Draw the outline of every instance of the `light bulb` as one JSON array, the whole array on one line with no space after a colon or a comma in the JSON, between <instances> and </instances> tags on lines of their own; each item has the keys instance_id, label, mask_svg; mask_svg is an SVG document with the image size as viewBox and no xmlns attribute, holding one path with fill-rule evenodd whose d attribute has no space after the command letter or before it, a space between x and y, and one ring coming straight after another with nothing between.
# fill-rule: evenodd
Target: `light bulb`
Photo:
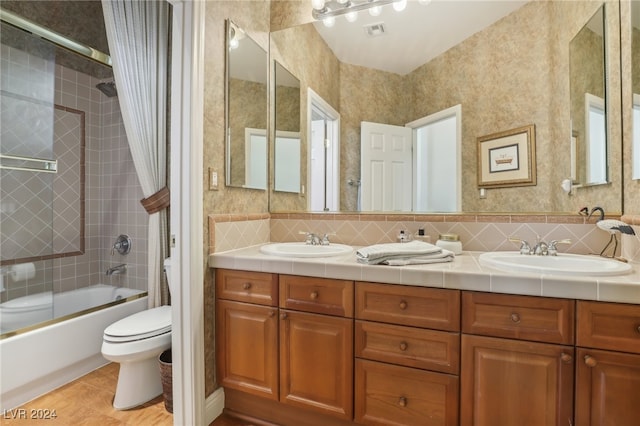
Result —
<instances>
[{"instance_id":1,"label":"light bulb","mask_svg":"<svg viewBox=\"0 0 640 426\"><path fill-rule=\"evenodd\" d=\"M426 5L432 2L430 1L432 0L418 0L420 2L418 3L422 5Z\"/></svg>"},{"instance_id":2,"label":"light bulb","mask_svg":"<svg viewBox=\"0 0 640 426\"><path fill-rule=\"evenodd\" d=\"M229 45L229 49L231 50L235 49L239 47L239 42L237 38L234 38L230 40Z\"/></svg>"},{"instance_id":3,"label":"light bulb","mask_svg":"<svg viewBox=\"0 0 640 426\"><path fill-rule=\"evenodd\" d=\"M353 11L345 14L345 17L348 22L352 22L356 21L358 16L357 11Z\"/></svg>"},{"instance_id":4,"label":"light bulb","mask_svg":"<svg viewBox=\"0 0 640 426\"><path fill-rule=\"evenodd\" d=\"M379 6L375 6L369 9L370 16L379 16L381 13L381 7Z\"/></svg>"},{"instance_id":5,"label":"light bulb","mask_svg":"<svg viewBox=\"0 0 640 426\"><path fill-rule=\"evenodd\" d=\"M330 16L323 19L323 24L327 27L333 27L335 23L335 17Z\"/></svg>"},{"instance_id":6,"label":"light bulb","mask_svg":"<svg viewBox=\"0 0 640 426\"><path fill-rule=\"evenodd\" d=\"M312 5L313 9L320 10L324 7L325 1L323 0L312 0Z\"/></svg>"},{"instance_id":7,"label":"light bulb","mask_svg":"<svg viewBox=\"0 0 640 426\"><path fill-rule=\"evenodd\" d=\"M405 9L407 5L407 0L401 0L393 3L393 9L399 12Z\"/></svg>"}]
</instances>

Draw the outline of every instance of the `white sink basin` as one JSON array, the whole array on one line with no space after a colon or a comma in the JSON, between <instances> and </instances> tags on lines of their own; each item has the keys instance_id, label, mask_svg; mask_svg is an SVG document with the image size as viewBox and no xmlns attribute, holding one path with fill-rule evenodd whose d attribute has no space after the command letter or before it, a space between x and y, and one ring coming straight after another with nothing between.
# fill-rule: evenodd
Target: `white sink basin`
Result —
<instances>
[{"instance_id":1,"label":"white sink basin","mask_svg":"<svg viewBox=\"0 0 640 426\"><path fill-rule=\"evenodd\" d=\"M597 256L566 254L560 254L552 256L523 255L518 252L490 252L479 255L479 260L481 265L511 272L528 272L548 274L583 276L607 276L625 274L632 269L630 265L616 260L603 258Z\"/></svg>"},{"instance_id":2,"label":"white sink basin","mask_svg":"<svg viewBox=\"0 0 640 426\"><path fill-rule=\"evenodd\" d=\"M352 252L353 248L347 245L331 243L330 245L312 245L301 242L289 242L287 243L273 243L265 245L260 248L260 251L265 254L286 257L309 258L331 257L344 255Z\"/></svg>"}]
</instances>

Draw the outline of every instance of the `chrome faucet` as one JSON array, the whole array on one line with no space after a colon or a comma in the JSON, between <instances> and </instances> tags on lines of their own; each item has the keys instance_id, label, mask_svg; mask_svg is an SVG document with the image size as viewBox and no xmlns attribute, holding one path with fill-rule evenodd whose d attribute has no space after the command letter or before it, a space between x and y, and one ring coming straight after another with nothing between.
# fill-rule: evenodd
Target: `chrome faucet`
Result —
<instances>
[{"instance_id":1,"label":"chrome faucet","mask_svg":"<svg viewBox=\"0 0 640 426\"><path fill-rule=\"evenodd\" d=\"M533 247L526 241L517 237L509 237L509 241L513 242L520 243L520 253L524 255L553 256L557 256L558 252L557 245L560 244L571 244L571 239L555 240L550 241L552 242L547 243L541 240L538 235L536 238L536 243Z\"/></svg>"},{"instance_id":2,"label":"chrome faucet","mask_svg":"<svg viewBox=\"0 0 640 426\"><path fill-rule=\"evenodd\" d=\"M330 245L329 236L336 234L334 233L325 233L322 238L314 233L302 231L298 233L306 236L305 240L305 244L310 245Z\"/></svg>"},{"instance_id":3,"label":"chrome faucet","mask_svg":"<svg viewBox=\"0 0 640 426\"><path fill-rule=\"evenodd\" d=\"M122 274L126 272L127 265L125 264L121 264L116 266L108 268L106 271L106 275L109 276L116 274Z\"/></svg>"}]
</instances>

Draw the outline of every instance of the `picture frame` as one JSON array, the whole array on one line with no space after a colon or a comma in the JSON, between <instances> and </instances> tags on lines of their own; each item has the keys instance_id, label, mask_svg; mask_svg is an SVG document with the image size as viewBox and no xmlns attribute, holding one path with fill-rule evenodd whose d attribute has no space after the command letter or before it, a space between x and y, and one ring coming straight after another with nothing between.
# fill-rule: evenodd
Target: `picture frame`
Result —
<instances>
[{"instance_id":1,"label":"picture frame","mask_svg":"<svg viewBox=\"0 0 640 426\"><path fill-rule=\"evenodd\" d=\"M477 138L478 160L478 188L496 188L526 186L532 186L537 184L536 169L535 124L525 126Z\"/></svg>"}]
</instances>

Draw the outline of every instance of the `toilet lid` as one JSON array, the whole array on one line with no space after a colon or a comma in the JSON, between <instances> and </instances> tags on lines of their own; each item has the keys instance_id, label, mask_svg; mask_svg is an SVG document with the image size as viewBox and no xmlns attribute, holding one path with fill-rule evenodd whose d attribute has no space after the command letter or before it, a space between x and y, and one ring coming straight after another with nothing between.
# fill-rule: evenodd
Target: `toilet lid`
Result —
<instances>
[{"instance_id":1,"label":"toilet lid","mask_svg":"<svg viewBox=\"0 0 640 426\"><path fill-rule=\"evenodd\" d=\"M118 321L106 328L104 332L104 340L112 342L124 342L145 339L169 332L171 331L171 306L161 306L156 308L139 312Z\"/></svg>"}]
</instances>

